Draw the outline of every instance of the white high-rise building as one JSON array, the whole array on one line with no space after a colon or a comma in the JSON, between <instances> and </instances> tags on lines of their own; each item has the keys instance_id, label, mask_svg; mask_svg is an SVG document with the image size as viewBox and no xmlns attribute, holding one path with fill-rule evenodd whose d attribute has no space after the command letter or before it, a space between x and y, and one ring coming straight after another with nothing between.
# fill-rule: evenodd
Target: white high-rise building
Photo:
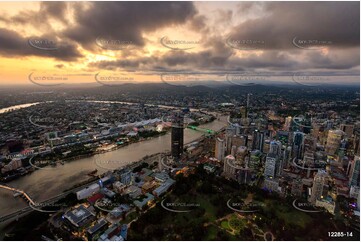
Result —
<instances>
[{"instance_id":1,"label":"white high-rise building","mask_svg":"<svg viewBox=\"0 0 361 242\"><path fill-rule=\"evenodd\" d=\"M324 170L319 170L315 176L314 179L313 183L311 196L310 201L311 203L316 204L316 200L322 199L324 191L323 190L325 185L327 181L328 175L326 171Z\"/></svg>"},{"instance_id":2,"label":"white high-rise building","mask_svg":"<svg viewBox=\"0 0 361 242\"><path fill-rule=\"evenodd\" d=\"M235 178L236 168L235 161L235 157L231 155L229 155L225 157L224 166L224 175L229 178Z\"/></svg>"},{"instance_id":3,"label":"white high-rise building","mask_svg":"<svg viewBox=\"0 0 361 242\"><path fill-rule=\"evenodd\" d=\"M285 119L284 130L289 131L291 127L292 121L292 117L290 116Z\"/></svg>"},{"instance_id":4,"label":"white high-rise building","mask_svg":"<svg viewBox=\"0 0 361 242\"><path fill-rule=\"evenodd\" d=\"M225 156L225 141L223 139L217 138L216 141L215 154L215 158L219 161L223 161L223 160Z\"/></svg>"}]
</instances>

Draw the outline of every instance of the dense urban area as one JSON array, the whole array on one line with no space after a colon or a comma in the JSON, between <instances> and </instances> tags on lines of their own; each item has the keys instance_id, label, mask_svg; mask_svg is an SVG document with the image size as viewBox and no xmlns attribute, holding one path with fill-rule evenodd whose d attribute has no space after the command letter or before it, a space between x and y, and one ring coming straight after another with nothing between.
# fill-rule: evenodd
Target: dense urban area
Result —
<instances>
[{"instance_id":1,"label":"dense urban area","mask_svg":"<svg viewBox=\"0 0 361 242\"><path fill-rule=\"evenodd\" d=\"M360 145L359 114L360 104L358 87L283 85L253 85L247 86L226 84L215 87L199 85L190 87L151 83L153 84L126 84L113 87L50 87L5 88L0 91L0 187L13 194L12 200L24 200L27 205L0 217L1 237L5 240L96 240L100 241L149 240L359 240L360 193ZM42 201L34 199L34 195L16 186L16 181L39 174L43 169L56 170L76 163L83 158L104 155L142 143L170 134L169 143L162 143L165 148L163 152L155 152L129 164L117 163L125 158L97 160L97 168L86 173L86 178ZM184 134L189 131L199 135L196 139L186 143ZM218 129L208 128L214 121L221 124Z\"/></svg>"}]
</instances>

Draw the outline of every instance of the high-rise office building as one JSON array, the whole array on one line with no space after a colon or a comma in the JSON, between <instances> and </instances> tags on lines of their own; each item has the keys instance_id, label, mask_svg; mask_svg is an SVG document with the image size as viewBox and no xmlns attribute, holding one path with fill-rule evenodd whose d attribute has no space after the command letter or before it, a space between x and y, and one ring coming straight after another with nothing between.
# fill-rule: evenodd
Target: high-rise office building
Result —
<instances>
[{"instance_id":1,"label":"high-rise office building","mask_svg":"<svg viewBox=\"0 0 361 242\"><path fill-rule=\"evenodd\" d=\"M183 151L184 135L184 126L183 128L184 122L184 118L182 114L178 114L175 118L172 124L171 143L171 153L173 157L178 158L182 155Z\"/></svg>"},{"instance_id":2,"label":"high-rise office building","mask_svg":"<svg viewBox=\"0 0 361 242\"><path fill-rule=\"evenodd\" d=\"M261 151L263 150L264 140L264 133L258 130L255 130L253 133L253 138L252 149L256 149Z\"/></svg>"},{"instance_id":3,"label":"high-rise office building","mask_svg":"<svg viewBox=\"0 0 361 242\"><path fill-rule=\"evenodd\" d=\"M311 134L316 140L317 142L320 138L321 134L323 131L323 127L319 124L315 123L314 125L313 123L313 126Z\"/></svg>"},{"instance_id":4,"label":"high-rise office building","mask_svg":"<svg viewBox=\"0 0 361 242\"><path fill-rule=\"evenodd\" d=\"M302 159L303 154L304 142L304 133L300 132L294 132L293 138L292 149L293 153L293 157L297 158L298 159Z\"/></svg>"},{"instance_id":5,"label":"high-rise office building","mask_svg":"<svg viewBox=\"0 0 361 242\"><path fill-rule=\"evenodd\" d=\"M261 151L255 150L251 152L250 153L250 160L248 165L250 168L255 170L258 169L261 162L261 158L262 154Z\"/></svg>"},{"instance_id":6,"label":"high-rise office building","mask_svg":"<svg viewBox=\"0 0 361 242\"><path fill-rule=\"evenodd\" d=\"M243 146L241 146L237 148L236 153L235 159L236 159L235 163L238 165L243 166L246 162L246 158L248 155L248 151L247 147Z\"/></svg>"},{"instance_id":7,"label":"high-rise office building","mask_svg":"<svg viewBox=\"0 0 361 242\"><path fill-rule=\"evenodd\" d=\"M305 134L304 141L304 151L307 152L315 152L316 150L316 140L311 134L307 134L306 136Z\"/></svg>"},{"instance_id":8,"label":"high-rise office building","mask_svg":"<svg viewBox=\"0 0 361 242\"><path fill-rule=\"evenodd\" d=\"M343 131L339 130L329 130L327 138L326 148L325 149L326 153L330 155L334 155L338 150L340 146L341 141L343 136Z\"/></svg>"},{"instance_id":9,"label":"high-rise office building","mask_svg":"<svg viewBox=\"0 0 361 242\"><path fill-rule=\"evenodd\" d=\"M229 155L225 157L224 166L224 174L226 177L235 179L236 170L235 159L236 158L231 155Z\"/></svg>"},{"instance_id":10,"label":"high-rise office building","mask_svg":"<svg viewBox=\"0 0 361 242\"><path fill-rule=\"evenodd\" d=\"M248 117L247 108L248 107L242 106L240 109L240 114L242 119L246 119Z\"/></svg>"},{"instance_id":11,"label":"high-rise office building","mask_svg":"<svg viewBox=\"0 0 361 242\"><path fill-rule=\"evenodd\" d=\"M284 151L282 155L283 165L284 163L284 168L288 169L290 167L290 163L292 155L292 147L290 146L288 146Z\"/></svg>"},{"instance_id":12,"label":"high-rise office building","mask_svg":"<svg viewBox=\"0 0 361 242\"><path fill-rule=\"evenodd\" d=\"M240 169L237 173L236 178L239 184L249 184L247 183L251 182L252 177L252 173L250 169L248 168L243 168L245 169Z\"/></svg>"},{"instance_id":13,"label":"high-rise office building","mask_svg":"<svg viewBox=\"0 0 361 242\"><path fill-rule=\"evenodd\" d=\"M225 154L225 140L219 138L219 137L217 138L216 139L215 156L215 158L219 161L223 161Z\"/></svg>"},{"instance_id":14,"label":"high-rise office building","mask_svg":"<svg viewBox=\"0 0 361 242\"><path fill-rule=\"evenodd\" d=\"M348 137L352 137L354 129L355 126L351 124L341 124L340 126L340 130L342 130L347 136Z\"/></svg>"},{"instance_id":15,"label":"high-rise office building","mask_svg":"<svg viewBox=\"0 0 361 242\"><path fill-rule=\"evenodd\" d=\"M236 129L233 125L229 125L226 129L225 133L226 151L227 154L230 154L233 143L232 145L232 136L233 138L236 134Z\"/></svg>"},{"instance_id":16,"label":"high-rise office building","mask_svg":"<svg viewBox=\"0 0 361 242\"><path fill-rule=\"evenodd\" d=\"M264 175L265 177L269 177L271 178L275 177L276 171L277 161L278 157L274 154L271 153L267 155L265 165Z\"/></svg>"},{"instance_id":17,"label":"high-rise office building","mask_svg":"<svg viewBox=\"0 0 361 242\"><path fill-rule=\"evenodd\" d=\"M355 137L353 141L353 145L352 146L354 150L356 155L359 156L360 156L360 136L359 131L356 131Z\"/></svg>"},{"instance_id":18,"label":"high-rise office building","mask_svg":"<svg viewBox=\"0 0 361 242\"><path fill-rule=\"evenodd\" d=\"M314 204L316 203L316 200L323 198L324 192L324 187L327 181L328 174L327 173L325 170L319 170L315 176L314 178L311 195L310 202Z\"/></svg>"},{"instance_id":19,"label":"high-rise office building","mask_svg":"<svg viewBox=\"0 0 361 242\"><path fill-rule=\"evenodd\" d=\"M292 117L290 116L285 119L284 130L286 131L290 131L291 126L292 122Z\"/></svg>"},{"instance_id":20,"label":"high-rise office building","mask_svg":"<svg viewBox=\"0 0 361 242\"><path fill-rule=\"evenodd\" d=\"M360 158L357 156L355 156L354 161L351 166L350 175L350 186L355 186L359 187L360 185Z\"/></svg>"},{"instance_id":21,"label":"high-rise office building","mask_svg":"<svg viewBox=\"0 0 361 242\"><path fill-rule=\"evenodd\" d=\"M237 151L237 148L234 144L231 149L231 155L234 156L235 156Z\"/></svg>"},{"instance_id":22,"label":"high-rise office building","mask_svg":"<svg viewBox=\"0 0 361 242\"><path fill-rule=\"evenodd\" d=\"M282 143L279 141L272 141L270 142L270 146L269 153L270 153L274 154L280 157L282 153Z\"/></svg>"},{"instance_id":23,"label":"high-rise office building","mask_svg":"<svg viewBox=\"0 0 361 242\"><path fill-rule=\"evenodd\" d=\"M296 196L297 197L301 197L303 189L303 184L301 179L299 178L297 178L293 180L292 183L291 191L292 195Z\"/></svg>"}]
</instances>

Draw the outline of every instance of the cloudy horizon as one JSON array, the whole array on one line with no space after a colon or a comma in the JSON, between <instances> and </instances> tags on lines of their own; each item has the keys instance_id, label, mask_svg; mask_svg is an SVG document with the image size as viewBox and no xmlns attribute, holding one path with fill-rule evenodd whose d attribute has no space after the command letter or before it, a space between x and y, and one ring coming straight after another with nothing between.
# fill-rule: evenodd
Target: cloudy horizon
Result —
<instances>
[{"instance_id":1,"label":"cloudy horizon","mask_svg":"<svg viewBox=\"0 0 361 242\"><path fill-rule=\"evenodd\" d=\"M220 81L230 81L236 84L279 81L286 83L305 83L358 84L360 72L360 24L359 2L25 2L2 3L0 10L0 52L1 84L29 84L34 83L48 85L67 82L88 83L98 78L99 83L110 83L114 81L135 82L148 82ZM53 76L67 76L67 78L53 78ZM42 76L51 76L45 82Z\"/></svg>"}]
</instances>

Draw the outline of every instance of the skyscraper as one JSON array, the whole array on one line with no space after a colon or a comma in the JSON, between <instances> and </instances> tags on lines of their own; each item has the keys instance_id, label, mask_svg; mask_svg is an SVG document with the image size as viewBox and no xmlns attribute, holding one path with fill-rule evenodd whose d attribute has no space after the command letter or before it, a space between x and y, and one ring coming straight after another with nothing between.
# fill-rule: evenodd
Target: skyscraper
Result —
<instances>
[{"instance_id":1,"label":"skyscraper","mask_svg":"<svg viewBox=\"0 0 361 242\"><path fill-rule=\"evenodd\" d=\"M291 126L292 122L292 117L290 116L286 118L285 121L284 128L282 128L286 131L290 131Z\"/></svg>"},{"instance_id":2,"label":"skyscraper","mask_svg":"<svg viewBox=\"0 0 361 242\"><path fill-rule=\"evenodd\" d=\"M316 202L316 200L320 199L323 197L324 187L327 180L326 180L328 175L326 171L324 170L319 170L317 174L315 175L313 183L311 196L310 201L311 203L315 204Z\"/></svg>"},{"instance_id":3,"label":"skyscraper","mask_svg":"<svg viewBox=\"0 0 361 242\"><path fill-rule=\"evenodd\" d=\"M272 153L279 156L280 157L282 153L282 143L279 141L272 141L271 140L270 145L269 153Z\"/></svg>"},{"instance_id":4,"label":"skyscraper","mask_svg":"<svg viewBox=\"0 0 361 242\"><path fill-rule=\"evenodd\" d=\"M340 126L340 130L342 130L347 136L348 137L352 137L354 128L355 126L351 124L341 124Z\"/></svg>"},{"instance_id":5,"label":"skyscraper","mask_svg":"<svg viewBox=\"0 0 361 242\"><path fill-rule=\"evenodd\" d=\"M316 150L316 140L312 135L308 134L306 136L305 134L304 143L304 151L307 152L315 152Z\"/></svg>"},{"instance_id":6,"label":"skyscraper","mask_svg":"<svg viewBox=\"0 0 361 242\"><path fill-rule=\"evenodd\" d=\"M338 149L339 149L343 134L343 131L339 130L329 130L327 138L326 149L325 149L327 154L332 155L334 155Z\"/></svg>"},{"instance_id":7,"label":"skyscraper","mask_svg":"<svg viewBox=\"0 0 361 242\"><path fill-rule=\"evenodd\" d=\"M216 141L215 154L215 158L219 161L223 161L225 154L225 141L223 139L217 138Z\"/></svg>"},{"instance_id":8,"label":"skyscraper","mask_svg":"<svg viewBox=\"0 0 361 242\"><path fill-rule=\"evenodd\" d=\"M297 178L293 180L292 183L291 191L292 195L297 196L295 197L300 197L302 194L303 188L303 184L301 179L299 178Z\"/></svg>"},{"instance_id":9,"label":"skyscraper","mask_svg":"<svg viewBox=\"0 0 361 242\"><path fill-rule=\"evenodd\" d=\"M263 150L264 140L264 133L258 130L255 130L253 133L253 138L252 149L256 149L261 151Z\"/></svg>"},{"instance_id":10,"label":"skyscraper","mask_svg":"<svg viewBox=\"0 0 361 242\"><path fill-rule=\"evenodd\" d=\"M277 156L274 154L271 153L267 155L265 165L264 175L267 179L267 177L271 177L273 178L275 176L276 172Z\"/></svg>"},{"instance_id":11,"label":"skyscraper","mask_svg":"<svg viewBox=\"0 0 361 242\"><path fill-rule=\"evenodd\" d=\"M178 158L182 155L183 151L184 135L183 127L184 119L183 115L182 114L178 114L175 118L172 124L171 143L171 153L174 158Z\"/></svg>"},{"instance_id":12,"label":"skyscraper","mask_svg":"<svg viewBox=\"0 0 361 242\"><path fill-rule=\"evenodd\" d=\"M360 185L360 158L356 156L355 156L353 164L351 165L350 178L350 186L355 186L359 187Z\"/></svg>"},{"instance_id":13,"label":"skyscraper","mask_svg":"<svg viewBox=\"0 0 361 242\"><path fill-rule=\"evenodd\" d=\"M229 154L231 152L231 148L233 144L232 143L232 137L236 135L236 129L233 125L229 125L226 129L225 135L226 149L227 154Z\"/></svg>"},{"instance_id":14,"label":"skyscraper","mask_svg":"<svg viewBox=\"0 0 361 242\"><path fill-rule=\"evenodd\" d=\"M302 159L303 154L304 138L304 133L300 132L294 132L293 139L292 149L293 153L293 157L296 157L298 159Z\"/></svg>"},{"instance_id":15,"label":"skyscraper","mask_svg":"<svg viewBox=\"0 0 361 242\"><path fill-rule=\"evenodd\" d=\"M224 175L229 178L235 178L236 169L235 162L235 158L231 155L227 155L229 156L225 157L224 166Z\"/></svg>"}]
</instances>

